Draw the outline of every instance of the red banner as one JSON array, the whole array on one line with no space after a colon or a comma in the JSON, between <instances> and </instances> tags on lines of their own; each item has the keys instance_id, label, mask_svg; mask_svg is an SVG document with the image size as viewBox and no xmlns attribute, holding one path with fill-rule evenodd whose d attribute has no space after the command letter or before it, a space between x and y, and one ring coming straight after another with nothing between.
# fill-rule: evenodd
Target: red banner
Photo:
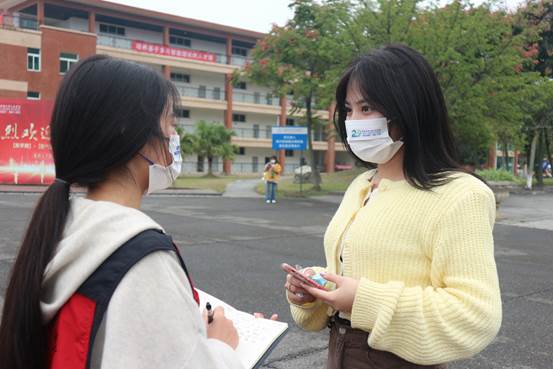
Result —
<instances>
[{"instance_id":1,"label":"red banner","mask_svg":"<svg viewBox=\"0 0 553 369\"><path fill-rule=\"evenodd\" d=\"M52 102L47 101L20 99L14 99L0 98L0 184L49 184L54 180L55 170L50 143L50 130L49 123L53 106Z\"/></svg>"},{"instance_id":2,"label":"red banner","mask_svg":"<svg viewBox=\"0 0 553 369\"><path fill-rule=\"evenodd\" d=\"M176 57L186 59L198 60L202 61L211 62L216 62L216 55L213 53L202 51L169 47L157 44L140 41L132 40L132 49L140 52L160 55Z\"/></svg>"}]
</instances>

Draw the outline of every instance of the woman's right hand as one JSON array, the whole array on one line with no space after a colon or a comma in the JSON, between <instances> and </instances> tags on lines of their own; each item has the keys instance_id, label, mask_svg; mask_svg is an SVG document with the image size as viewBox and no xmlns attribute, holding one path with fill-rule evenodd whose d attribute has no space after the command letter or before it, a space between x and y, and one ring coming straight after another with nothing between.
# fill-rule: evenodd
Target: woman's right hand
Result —
<instances>
[{"instance_id":1,"label":"woman's right hand","mask_svg":"<svg viewBox=\"0 0 553 369\"><path fill-rule=\"evenodd\" d=\"M286 279L285 287L287 291L288 300L297 305L301 305L316 301L315 297L305 290L302 286L301 281L296 278L291 274L287 274ZM310 276L316 274L313 270L309 268L305 268L300 271L303 275Z\"/></svg>"},{"instance_id":2,"label":"woman's right hand","mask_svg":"<svg viewBox=\"0 0 553 369\"><path fill-rule=\"evenodd\" d=\"M207 313L208 312L204 311L204 319L207 325L207 338L217 339L229 345L235 350L239 343L239 338L238 333L232 321L225 316L223 307L216 307L213 312L213 320L209 325L207 322Z\"/></svg>"}]
</instances>

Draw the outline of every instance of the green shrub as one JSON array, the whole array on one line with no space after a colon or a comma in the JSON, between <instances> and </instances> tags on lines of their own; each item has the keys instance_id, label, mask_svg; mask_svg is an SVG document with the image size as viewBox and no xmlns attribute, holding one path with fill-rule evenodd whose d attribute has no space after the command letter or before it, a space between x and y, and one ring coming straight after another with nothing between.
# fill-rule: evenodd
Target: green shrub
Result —
<instances>
[{"instance_id":1,"label":"green shrub","mask_svg":"<svg viewBox=\"0 0 553 369\"><path fill-rule=\"evenodd\" d=\"M487 181L503 181L516 182L517 180L513 173L504 169L486 169L484 170L477 170L476 173Z\"/></svg>"}]
</instances>

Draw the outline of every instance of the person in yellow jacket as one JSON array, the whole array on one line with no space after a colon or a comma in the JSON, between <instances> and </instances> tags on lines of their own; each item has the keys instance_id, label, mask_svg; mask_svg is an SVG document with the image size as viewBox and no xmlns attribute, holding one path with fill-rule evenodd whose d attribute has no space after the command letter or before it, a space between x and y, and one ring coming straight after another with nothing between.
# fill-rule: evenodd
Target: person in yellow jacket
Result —
<instances>
[{"instance_id":1,"label":"person in yellow jacket","mask_svg":"<svg viewBox=\"0 0 553 369\"><path fill-rule=\"evenodd\" d=\"M331 326L327 369L396 368L445 368L448 362L475 356L493 340L501 326L502 308L492 232L495 218L494 194L484 181L464 171L458 162L445 102L438 81L429 64L417 51L402 45L391 45L373 51L353 62L337 86L335 124L349 152L361 162L378 168L363 173L352 182L325 233L324 242L326 266L302 269L303 274L322 276L326 290L313 289L288 273L285 288L294 321L305 330L318 331Z\"/></svg>"},{"instance_id":2,"label":"person in yellow jacket","mask_svg":"<svg viewBox=\"0 0 553 369\"><path fill-rule=\"evenodd\" d=\"M276 193L278 184L282 170L282 168L277 159L276 156L272 156L269 162L265 165L264 170L263 178L266 183L266 192L265 197L266 203L276 203Z\"/></svg>"}]
</instances>

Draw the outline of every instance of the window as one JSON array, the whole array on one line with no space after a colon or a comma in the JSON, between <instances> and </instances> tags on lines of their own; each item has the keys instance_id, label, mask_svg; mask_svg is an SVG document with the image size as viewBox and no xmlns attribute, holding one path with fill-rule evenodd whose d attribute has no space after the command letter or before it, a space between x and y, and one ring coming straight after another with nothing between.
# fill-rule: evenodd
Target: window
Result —
<instances>
[{"instance_id":1,"label":"window","mask_svg":"<svg viewBox=\"0 0 553 369\"><path fill-rule=\"evenodd\" d=\"M60 56L60 74L64 74L70 69L72 65L78 62L78 56L77 54L65 53L61 53Z\"/></svg>"},{"instance_id":2,"label":"window","mask_svg":"<svg viewBox=\"0 0 553 369\"><path fill-rule=\"evenodd\" d=\"M252 172L256 173L257 172L259 171L258 161L258 157L257 156L253 156L255 157L252 157Z\"/></svg>"},{"instance_id":3,"label":"window","mask_svg":"<svg viewBox=\"0 0 553 369\"><path fill-rule=\"evenodd\" d=\"M294 155L294 151L292 150L285 150L285 156L288 157L293 157Z\"/></svg>"},{"instance_id":4,"label":"window","mask_svg":"<svg viewBox=\"0 0 553 369\"><path fill-rule=\"evenodd\" d=\"M201 98L206 98L206 90L207 90L206 86L202 85L201 84L198 88L198 97Z\"/></svg>"},{"instance_id":5,"label":"window","mask_svg":"<svg viewBox=\"0 0 553 369\"><path fill-rule=\"evenodd\" d=\"M40 49L34 48L28 48L27 59L27 70L30 71L40 71L41 66L40 57Z\"/></svg>"},{"instance_id":6,"label":"window","mask_svg":"<svg viewBox=\"0 0 553 369\"><path fill-rule=\"evenodd\" d=\"M175 72L171 72L170 79L171 77L171 81L185 83L190 83L190 75L188 74L179 73Z\"/></svg>"},{"instance_id":7,"label":"window","mask_svg":"<svg viewBox=\"0 0 553 369\"><path fill-rule=\"evenodd\" d=\"M190 39L178 36L171 35L170 38L170 44L179 46L184 47L191 47L191 41Z\"/></svg>"},{"instance_id":8,"label":"window","mask_svg":"<svg viewBox=\"0 0 553 369\"><path fill-rule=\"evenodd\" d=\"M232 47L232 53L233 55L237 55L241 56L246 57L248 53L248 51L246 48L236 47Z\"/></svg>"},{"instance_id":9,"label":"window","mask_svg":"<svg viewBox=\"0 0 553 369\"><path fill-rule=\"evenodd\" d=\"M237 82L234 86L234 88L244 90L248 89L247 88L246 82Z\"/></svg>"},{"instance_id":10,"label":"window","mask_svg":"<svg viewBox=\"0 0 553 369\"><path fill-rule=\"evenodd\" d=\"M181 108L175 108L175 116L178 118L190 118L190 110L185 109Z\"/></svg>"},{"instance_id":11,"label":"window","mask_svg":"<svg viewBox=\"0 0 553 369\"><path fill-rule=\"evenodd\" d=\"M245 155L245 148L243 147L239 147L238 151L238 155Z\"/></svg>"},{"instance_id":12,"label":"window","mask_svg":"<svg viewBox=\"0 0 553 369\"><path fill-rule=\"evenodd\" d=\"M40 93L38 92L32 91L28 91L27 94L27 99L33 100L37 100L40 99Z\"/></svg>"},{"instance_id":13,"label":"window","mask_svg":"<svg viewBox=\"0 0 553 369\"><path fill-rule=\"evenodd\" d=\"M214 87L212 93L212 98L215 100L221 100L222 98L221 88L219 87Z\"/></svg>"},{"instance_id":14,"label":"window","mask_svg":"<svg viewBox=\"0 0 553 369\"><path fill-rule=\"evenodd\" d=\"M259 138L260 128L261 127L257 124L254 124L253 127L253 138Z\"/></svg>"},{"instance_id":15,"label":"window","mask_svg":"<svg viewBox=\"0 0 553 369\"><path fill-rule=\"evenodd\" d=\"M104 33L109 34L120 36L125 36L126 32L124 27L106 24L100 24L99 28L100 32L100 33Z\"/></svg>"},{"instance_id":16,"label":"window","mask_svg":"<svg viewBox=\"0 0 553 369\"><path fill-rule=\"evenodd\" d=\"M246 116L243 114L233 114L233 122L246 122Z\"/></svg>"}]
</instances>

